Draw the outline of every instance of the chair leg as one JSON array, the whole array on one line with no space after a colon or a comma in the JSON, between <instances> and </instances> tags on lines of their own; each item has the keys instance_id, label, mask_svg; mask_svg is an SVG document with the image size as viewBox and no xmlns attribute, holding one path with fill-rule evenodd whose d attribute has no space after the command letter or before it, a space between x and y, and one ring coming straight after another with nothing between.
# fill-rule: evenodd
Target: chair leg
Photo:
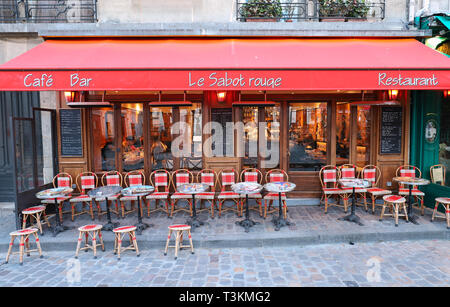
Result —
<instances>
[{"instance_id":1,"label":"chair leg","mask_svg":"<svg viewBox=\"0 0 450 307\"><path fill-rule=\"evenodd\" d=\"M432 215L431 220L431 222L433 222L435 218L435 214L436 214L439 203L438 203L436 200L435 205Z\"/></svg>"},{"instance_id":2,"label":"chair leg","mask_svg":"<svg viewBox=\"0 0 450 307\"><path fill-rule=\"evenodd\" d=\"M172 232L172 231L170 228L169 231L168 238L167 238L165 250L164 255L167 255L168 248Z\"/></svg>"},{"instance_id":3,"label":"chair leg","mask_svg":"<svg viewBox=\"0 0 450 307\"><path fill-rule=\"evenodd\" d=\"M181 234L180 236L181 231L176 231L176 235L175 250L175 260L177 259L178 251L180 244L180 240Z\"/></svg>"},{"instance_id":4,"label":"chair leg","mask_svg":"<svg viewBox=\"0 0 450 307\"><path fill-rule=\"evenodd\" d=\"M92 238L92 243L94 254L94 259L98 258L97 257L97 238L96 240L97 235L97 231L93 231Z\"/></svg>"},{"instance_id":5,"label":"chair leg","mask_svg":"<svg viewBox=\"0 0 450 307\"><path fill-rule=\"evenodd\" d=\"M37 234L38 233L33 233L33 234L35 238L35 240L39 254L40 258L42 258L43 257L42 252L42 250L40 244L39 238Z\"/></svg>"},{"instance_id":6,"label":"chair leg","mask_svg":"<svg viewBox=\"0 0 450 307\"><path fill-rule=\"evenodd\" d=\"M444 205L446 215L447 225L447 229L450 229L450 205L446 205L445 207Z\"/></svg>"},{"instance_id":7,"label":"chair leg","mask_svg":"<svg viewBox=\"0 0 450 307\"><path fill-rule=\"evenodd\" d=\"M375 214L375 198L372 194L371 198L372 202L372 214Z\"/></svg>"},{"instance_id":8,"label":"chair leg","mask_svg":"<svg viewBox=\"0 0 450 307\"><path fill-rule=\"evenodd\" d=\"M188 230L188 236L190 243L191 250L191 254L194 254L194 249L193 245L192 238L190 230Z\"/></svg>"},{"instance_id":9,"label":"chair leg","mask_svg":"<svg viewBox=\"0 0 450 307\"><path fill-rule=\"evenodd\" d=\"M41 236L43 232L42 227L41 221L40 217L41 213L37 213L35 217L36 223L41 234Z\"/></svg>"},{"instance_id":10,"label":"chair leg","mask_svg":"<svg viewBox=\"0 0 450 307\"><path fill-rule=\"evenodd\" d=\"M11 255L11 251L13 246L14 241L16 237L17 236L11 236L11 240L9 246L6 258L6 263L8 263L10 255Z\"/></svg>"},{"instance_id":11,"label":"chair leg","mask_svg":"<svg viewBox=\"0 0 450 307\"><path fill-rule=\"evenodd\" d=\"M383 221L382 220L384 216L384 214L386 207L386 202L384 202L383 205L380 216L379 221Z\"/></svg>"},{"instance_id":12,"label":"chair leg","mask_svg":"<svg viewBox=\"0 0 450 307\"><path fill-rule=\"evenodd\" d=\"M27 214L23 214L23 218L22 229L25 229L26 227L27 216L29 216Z\"/></svg>"},{"instance_id":13,"label":"chair leg","mask_svg":"<svg viewBox=\"0 0 450 307\"><path fill-rule=\"evenodd\" d=\"M403 208L406 221L410 221L409 220L407 212L407 208L406 203L401 204L403 205Z\"/></svg>"},{"instance_id":14,"label":"chair leg","mask_svg":"<svg viewBox=\"0 0 450 307\"><path fill-rule=\"evenodd\" d=\"M394 206L394 210L395 222L395 226L398 227L398 213L399 215L398 211L399 211L398 209L399 205L397 204L392 205Z\"/></svg>"},{"instance_id":15,"label":"chair leg","mask_svg":"<svg viewBox=\"0 0 450 307\"><path fill-rule=\"evenodd\" d=\"M23 262L24 246L24 236L20 236L20 246L19 250L20 256L20 263L22 266Z\"/></svg>"},{"instance_id":16,"label":"chair leg","mask_svg":"<svg viewBox=\"0 0 450 307\"><path fill-rule=\"evenodd\" d=\"M103 239L102 233L101 230L98 230L98 235L100 242L103 253L105 250Z\"/></svg>"},{"instance_id":17,"label":"chair leg","mask_svg":"<svg viewBox=\"0 0 450 307\"><path fill-rule=\"evenodd\" d=\"M82 240L82 232L79 232L79 236L78 240L77 245L75 256L75 258L78 258L78 256Z\"/></svg>"},{"instance_id":18,"label":"chair leg","mask_svg":"<svg viewBox=\"0 0 450 307\"><path fill-rule=\"evenodd\" d=\"M118 260L120 260L121 255L122 239L122 234L120 233L116 234L118 235L117 250Z\"/></svg>"},{"instance_id":19,"label":"chair leg","mask_svg":"<svg viewBox=\"0 0 450 307\"><path fill-rule=\"evenodd\" d=\"M138 258L140 255L140 254L136 238L135 232L133 230L130 234L130 235L132 239L133 245L135 249L137 256Z\"/></svg>"}]
</instances>

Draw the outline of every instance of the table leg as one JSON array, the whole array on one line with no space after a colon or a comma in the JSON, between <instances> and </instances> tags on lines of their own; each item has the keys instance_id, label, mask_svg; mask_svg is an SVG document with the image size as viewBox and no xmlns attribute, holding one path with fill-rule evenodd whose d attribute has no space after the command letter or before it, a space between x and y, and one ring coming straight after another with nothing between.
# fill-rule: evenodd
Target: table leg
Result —
<instances>
[{"instance_id":1,"label":"table leg","mask_svg":"<svg viewBox=\"0 0 450 307\"><path fill-rule=\"evenodd\" d=\"M408 221L409 221L416 225L420 225L419 224L417 221L418 217L414 215L413 210L412 203L412 190L413 186L409 184L408 206Z\"/></svg>"},{"instance_id":2,"label":"table leg","mask_svg":"<svg viewBox=\"0 0 450 307\"><path fill-rule=\"evenodd\" d=\"M346 221L353 222L361 226L363 226L364 225L360 222L360 218L355 214L356 206L356 201L355 188L353 188L352 193L352 199L351 214L344 217L337 219Z\"/></svg>"},{"instance_id":3,"label":"table leg","mask_svg":"<svg viewBox=\"0 0 450 307\"><path fill-rule=\"evenodd\" d=\"M248 194L246 194L246 208L245 219L241 221L237 221L236 224L241 226L245 228L245 232L249 232L249 228L257 224L259 224L259 222L257 222L250 220L249 215L249 208L248 201L249 203Z\"/></svg>"},{"instance_id":4,"label":"table leg","mask_svg":"<svg viewBox=\"0 0 450 307\"><path fill-rule=\"evenodd\" d=\"M278 218L273 217L272 223L273 223L275 227L275 231L279 231L281 227L293 225L295 225L295 223L292 223L283 217L282 210L282 194L283 193L279 192L279 214Z\"/></svg>"},{"instance_id":5,"label":"table leg","mask_svg":"<svg viewBox=\"0 0 450 307\"><path fill-rule=\"evenodd\" d=\"M60 220L58 203L57 198L55 198L54 205L55 205L56 213L56 222L54 226L52 226L53 237L55 237L58 233L63 232L63 231L68 229L68 227L66 227L61 224L61 220Z\"/></svg>"},{"instance_id":6,"label":"table leg","mask_svg":"<svg viewBox=\"0 0 450 307\"><path fill-rule=\"evenodd\" d=\"M107 219L108 223L102 226L105 231L111 231L119 226L121 224L118 222L114 222L114 224L111 220L110 210L109 205L108 199L109 198L105 197L105 201L107 214Z\"/></svg>"},{"instance_id":7,"label":"table leg","mask_svg":"<svg viewBox=\"0 0 450 307\"><path fill-rule=\"evenodd\" d=\"M200 221L197 219L195 201L195 194L192 194L192 201L193 215L186 223L191 226L191 230L194 231L195 228L204 225L204 222Z\"/></svg>"},{"instance_id":8,"label":"table leg","mask_svg":"<svg viewBox=\"0 0 450 307\"><path fill-rule=\"evenodd\" d=\"M142 222L141 209L141 197L139 196L137 196L138 208L138 223L134 226L136 226L136 230L139 235L141 235L143 230L149 227L151 227L154 225L144 223Z\"/></svg>"}]
</instances>

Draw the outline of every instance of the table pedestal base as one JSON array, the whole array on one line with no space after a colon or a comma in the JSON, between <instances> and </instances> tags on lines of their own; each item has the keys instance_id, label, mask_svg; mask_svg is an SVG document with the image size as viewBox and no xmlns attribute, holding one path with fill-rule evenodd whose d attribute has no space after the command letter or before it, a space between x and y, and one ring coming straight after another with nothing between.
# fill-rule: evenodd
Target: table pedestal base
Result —
<instances>
[{"instance_id":1,"label":"table pedestal base","mask_svg":"<svg viewBox=\"0 0 450 307\"><path fill-rule=\"evenodd\" d=\"M278 217L274 217L272 221L275 227L275 231L279 231L281 227L288 226L292 225L293 226L296 224L292 223L285 219L281 216Z\"/></svg>"},{"instance_id":2,"label":"table pedestal base","mask_svg":"<svg viewBox=\"0 0 450 307\"><path fill-rule=\"evenodd\" d=\"M188 219L186 223L190 226L191 226L191 230L194 231L195 228L204 225L204 222L198 220L196 216L191 217L189 220Z\"/></svg>"},{"instance_id":3,"label":"table pedestal base","mask_svg":"<svg viewBox=\"0 0 450 307\"><path fill-rule=\"evenodd\" d=\"M137 234L141 235L143 230L147 229L145 228L153 227L153 225L152 224L148 224L140 222L139 222L135 225Z\"/></svg>"},{"instance_id":4,"label":"table pedestal base","mask_svg":"<svg viewBox=\"0 0 450 307\"><path fill-rule=\"evenodd\" d=\"M56 224L58 225L51 226L51 230L54 238L57 234L64 231L69 229L69 228L60 224Z\"/></svg>"},{"instance_id":5,"label":"table pedestal base","mask_svg":"<svg viewBox=\"0 0 450 307\"><path fill-rule=\"evenodd\" d=\"M361 226L364 226L361 222L360 218L356 215L355 214L351 214L344 217L340 218L337 219L343 221L353 222Z\"/></svg>"},{"instance_id":6,"label":"table pedestal base","mask_svg":"<svg viewBox=\"0 0 450 307\"><path fill-rule=\"evenodd\" d=\"M410 222L416 225L421 225L416 221L420 218L419 217L413 214L409 215L408 216L408 222Z\"/></svg>"},{"instance_id":7,"label":"table pedestal base","mask_svg":"<svg viewBox=\"0 0 450 307\"><path fill-rule=\"evenodd\" d=\"M109 231L114 231L112 230L116 228L121 224L118 222L113 222L109 221L107 224L103 225L103 226L102 230Z\"/></svg>"},{"instance_id":8,"label":"table pedestal base","mask_svg":"<svg viewBox=\"0 0 450 307\"><path fill-rule=\"evenodd\" d=\"M241 226L245 228L245 232L249 232L249 228L255 226L253 225L261 224L258 222L256 222L249 219L245 219L241 221L237 221L236 224L237 225Z\"/></svg>"}]
</instances>

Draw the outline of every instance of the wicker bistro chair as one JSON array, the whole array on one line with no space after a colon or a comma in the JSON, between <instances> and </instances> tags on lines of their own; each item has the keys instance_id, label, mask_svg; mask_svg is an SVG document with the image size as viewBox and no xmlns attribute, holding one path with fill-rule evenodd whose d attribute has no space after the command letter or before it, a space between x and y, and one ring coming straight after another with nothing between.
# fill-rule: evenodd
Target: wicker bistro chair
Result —
<instances>
[{"instance_id":1,"label":"wicker bistro chair","mask_svg":"<svg viewBox=\"0 0 450 307\"><path fill-rule=\"evenodd\" d=\"M117 171L108 171L103 174L102 177L101 181L103 186L119 186L121 187L123 183L123 177L121 173ZM107 204L109 207L109 202L111 201L115 203L115 210L111 211L118 215L120 215L119 210L119 203L121 195L121 193L118 193L118 194L108 197L108 204ZM96 198L95 200L97 204L98 216L100 216L107 213L101 211L100 202L105 200L102 198Z\"/></svg>"},{"instance_id":2,"label":"wicker bistro chair","mask_svg":"<svg viewBox=\"0 0 450 307\"><path fill-rule=\"evenodd\" d=\"M236 192L231 191L231 186L237 182L238 175L235 170L230 168L231 169L224 169L219 172L217 179L221 188L221 190L217 198L219 202L219 217L221 217L222 211L227 211L231 210L237 212L238 216L240 216L240 194L234 193ZM232 207L227 208L224 210L222 210L223 204L228 200L233 201L236 206L236 209Z\"/></svg>"},{"instance_id":3,"label":"wicker bistro chair","mask_svg":"<svg viewBox=\"0 0 450 307\"><path fill-rule=\"evenodd\" d=\"M396 176L417 178L421 178L422 173L421 173L420 169L414 166L408 165L403 165L396 169ZM424 215L424 196L425 196L424 192L420 191L417 186L412 186L412 195L415 199L415 203L421 210L421 215ZM404 196L409 196L409 187L399 183L399 195Z\"/></svg>"},{"instance_id":4,"label":"wicker bistro chair","mask_svg":"<svg viewBox=\"0 0 450 307\"><path fill-rule=\"evenodd\" d=\"M264 220L267 216L267 214L277 213L279 209L276 206L272 208L273 200L279 201L279 194L270 192L264 196L264 216L263 214ZM281 169L272 169L266 173L265 178L266 183L273 182L281 182L288 181L289 177L285 171ZM283 207L283 215L286 220L287 217L287 205L286 200L287 198L285 193L282 193L281 195Z\"/></svg>"},{"instance_id":5,"label":"wicker bistro chair","mask_svg":"<svg viewBox=\"0 0 450 307\"><path fill-rule=\"evenodd\" d=\"M53 179L53 187L56 188L67 187L72 188L73 184L72 176L70 174L66 173L63 172L56 175ZM58 210L59 216L61 222L63 219L63 213L69 213L67 212L63 212L63 206L64 202L68 200L73 196L69 195L68 195L64 197L57 198ZM50 199L46 199L41 201L42 204L54 204L56 199L52 198Z\"/></svg>"},{"instance_id":6,"label":"wicker bistro chair","mask_svg":"<svg viewBox=\"0 0 450 307\"><path fill-rule=\"evenodd\" d=\"M170 197L171 210L170 217L172 217L174 213L181 211L188 212L192 217L192 206L196 204L192 204L192 195L190 194L182 193L178 192L178 187L184 184L192 183L194 179L193 173L186 169L178 169L180 170L173 171L171 175L172 179L172 185L174 189L174 193ZM180 208L176 208L179 200L186 200L190 209Z\"/></svg>"},{"instance_id":7,"label":"wicker bistro chair","mask_svg":"<svg viewBox=\"0 0 450 307\"><path fill-rule=\"evenodd\" d=\"M354 179L358 177L358 173L356 165L352 164L346 164L339 166L340 179ZM363 200L362 205L363 205L366 211L368 211L367 205L367 201L366 197L367 189L365 188L355 188L356 199L359 195ZM345 200L348 204L348 199L353 192L353 189L344 189ZM356 202L357 205L360 205L361 203Z\"/></svg>"},{"instance_id":8,"label":"wicker bistro chair","mask_svg":"<svg viewBox=\"0 0 450 307\"><path fill-rule=\"evenodd\" d=\"M77 196L70 199L71 206L72 212L72 222L74 219L74 217L88 212L92 220L94 220L93 205L93 200L87 193L88 191L96 188L98 184L98 178L96 174L92 172L83 172L77 176L76 181L77 186L79 191L80 191L80 195ZM81 212L76 213L76 205L81 203L82 207ZM89 211L85 210L85 205L89 205Z\"/></svg>"},{"instance_id":9,"label":"wicker bistro chair","mask_svg":"<svg viewBox=\"0 0 450 307\"><path fill-rule=\"evenodd\" d=\"M394 217L395 221L395 226L398 227L398 223L399 217L405 217L406 221L408 221L408 217L406 205L406 200L404 197L397 195L386 195L382 197L384 201L380 217L380 219L378 220L382 221L383 217L387 215L392 216ZM392 212L392 214L385 214L385 209L388 205ZM404 214L402 214L398 213L403 209Z\"/></svg>"},{"instance_id":10,"label":"wicker bistro chair","mask_svg":"<svg viewBox=\"0 0 450 307\"><path fill-rule=\"evenodd\" d=\"M126 187L131 187L136 186L145 185L145 176L143 172L137 170L133 171L127 172L124 179ZM138 199L138 197L136 196L121 196L120 199L121 208L120 209L122 218L123 218L128 214L133 212L136 211L135 206L134 208L135 203ZM131 206L130 210L127 210L125 206L125 202L131 202ZM142 217L143 210L141 205L141 215Z\"/></svg>"},{"instance_id":11,"label":"wicker bistro chair","mask_svg":"<svg viewBox=\"0 0 450 307\"><path fill-rule=\"evenodd\" d=\"M262 184L263 177L262 172L255 168L247 168L249 169L245 169L241 172L240 177L241 182L250 182L255 183ZM262 204L262 194L260 193L254 193L248 195L249 200L250 199L255 199L257 206L249 207L249 209L254 210L259 212L260 217L264 216L263 215ZM241 195L241 217L243 213L243 201L246 197L246 195Z\"/></svg>"},{"instance_id":12,"label":"wicker bistro chair","mask_svg":"<svg viewBox=\"0 0 450 307\"><path fill-rule=\"evenodd\" d=\"M370 182L371 186L367 189L367 193L371 196L372 210L372 214L376 213L375 212L376 199L381 196L384 196L392 193L392 191L376 187L378 186L379 180L381 176L381 171L377 166L373 165L367 165L362 169L360 173L360 177Z\"/></svg>"},{"instance_id":13,"label":"wicker bistro chair","mask_svg":"<svg viewBox=\"0 0 450 307\"><path fill-rule=\"evenodd\" d=\"M209 202L210 206L210 210L211 218L214 218L215 200L216 199L215 194L216 194L215 189L215 185L217 181L217 175L214 170L210 169L204 169L197 173L197 182L205 184L210 186L210 190L202 193L196 194L196 199L200 200L200 206L201 208L204 201ZM196 212L200 212L204 210L208 210L206 207L205 209L201 209Z\"/></svg>"},{"instance_id":14,"label":"wicker bistro chair","mask_svg":"<svg viewBox=\"0 0 450 307\"><path fill-rule=\"evenodd\" d=\"M347 190L344 190L338 187L337 179L338 179L340 175L340 171L336 166L332 165L326 165L320 169L319 174L319 179L321 183L322 189L322 195L320 203L324 202L325 208L325 213L326 215L329 206L334 206L343 207L345 212L347 212L348 203L348 199L347 195L349 194ZM336 198L335 203L329 203L329 198ZM343 199L343 205L340 205L340 200Z\"/></svg>"},{"instance_id":15,"label":"wicker bistro chair","mask_svg":"<svg viewBox=\"0 0 450 307\"><path fill-rule=\"evenodd\" d=\"M151 212L162 211L166 213L168 217L170 213L168 204L169 198L169 191L171 179L171 175L169 171L162 169L153 171L150 175L150 182L152 186L154 186L155 190L153 193L146 196L147 209L148 211L147 213L149 217ZM165 203L165 208L158 206L159 203L162 199ZM151 210L151 200L155 200L155 209Z\"/></svg>"},{"instance_id":16,"label":"wicker bistro chair","mask_svg":"<svg viewBox=\"0 0 450 307\"><path fill-rule=\"evenodd\" d=\"M430 167L430 174L431 182L434 184L439 184L443 186L445 185L445 178L446 170L445 166L441 164L437 164Z\"/></svg>"}]
</instances>

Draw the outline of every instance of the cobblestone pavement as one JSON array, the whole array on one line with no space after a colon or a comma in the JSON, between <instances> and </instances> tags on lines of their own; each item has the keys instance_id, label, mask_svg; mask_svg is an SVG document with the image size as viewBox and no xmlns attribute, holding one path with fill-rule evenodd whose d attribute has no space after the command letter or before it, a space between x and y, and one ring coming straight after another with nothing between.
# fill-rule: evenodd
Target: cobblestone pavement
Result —
<instances>
[{"instance_id":1,"label":"cobblestone pavement","mask_svg":"<svg viewBox=\"0 0 450 307\"><path fill-rule=\"evenodd\" d=\"M182 287L201 286L221 287L235 286L239 287L256 286L385 286L450 286L450 241L436 240L424 241L401 241L382 243L332 244L300 247L207 249L198 247L193 255L187 250L182 250L177 260L173 259L173 250L165 257L162 249L151 249L142 251L141 256L137 257L130 251L124 253L119 262L111 250L100 252L98 259L93 259L92 252L80 254L79 260L74 260L74 252L47 252L42 260L36 254L25 258L22 267L18 262L18 255L13 256L9 263L0 265L0 286L173 286Z\"/></svg>"}]
</instances>

